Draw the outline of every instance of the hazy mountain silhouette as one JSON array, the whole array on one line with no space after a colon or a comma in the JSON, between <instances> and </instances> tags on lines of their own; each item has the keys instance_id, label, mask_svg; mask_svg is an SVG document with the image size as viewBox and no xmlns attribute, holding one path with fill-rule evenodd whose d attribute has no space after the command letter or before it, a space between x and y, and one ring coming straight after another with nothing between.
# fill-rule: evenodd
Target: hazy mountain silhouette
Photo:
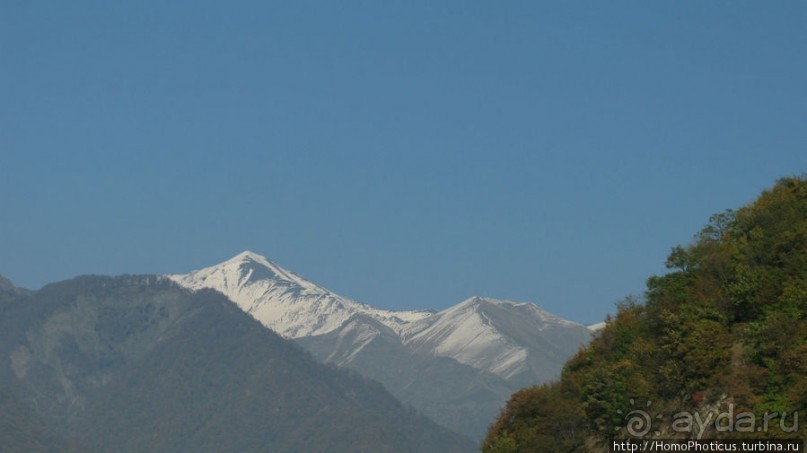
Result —
<instances>
[{"instance_id":1,"label":"hazy mountain silhouette","mask_svg":"<svg viewBox=\"0 0 807 453\"><path fill-rule=\"evenodd\" d=\"M130 451L474 451L474 444L404 407L380 385L317 362L302 349L261 326L221 294L213 291L190 292L163 278L151 276L84 277L49 285L33 293L21 292L6 284L0 290L5 300L0 321L0 408L4 408L0 437L11 450L47 450L66 443L68 438L81 439L83 450Z\"/></svg>"}]
</instances>

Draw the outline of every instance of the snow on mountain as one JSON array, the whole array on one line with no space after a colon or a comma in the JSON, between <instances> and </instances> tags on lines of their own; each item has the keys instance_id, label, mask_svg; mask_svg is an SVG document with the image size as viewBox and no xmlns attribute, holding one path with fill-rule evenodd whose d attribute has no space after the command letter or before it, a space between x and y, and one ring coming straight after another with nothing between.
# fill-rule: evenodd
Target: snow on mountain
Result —
<instances>
[{"instance_id":1,"label":"snow on mountain","mask_svg":"<svg viewBox=\"0 0 807 453\"><path fill-rule=\"evenodd\" d=\"M478 369L484 369L509 380L520 374L530 371L531 365L540 354L547 356L535 364L554 371L557 367L555 356L564 361L591 337L585 326L554 316L533 304L477 297L473 297L433 316L413 323L402 330L404 342L409 347L439 356L449 357Z\"/></svg>"},{"instance_id":2,"label":"snow on mountain","mask_svg":"<svg viewBox=\"0 0 807 453\"><path fill-rule=\"evenodd\" d=\"M444 425L477 439L482 439L490 420L494 418L511 393L521 387L539 384L558 377L563 365L594 334L585 326L559 318L530 303L474 297L439 312L381 310L340 296L278 266L264 257L247 251L219 264L184 275L171 275L167 277L183 286L194 290L208 288L221 292L267 327L303 346L323 362L351 368L382 383L397 397Z\"/></svg>"},{"instance_id":3,"label":"snow on mountain","mask_svg":"<svg viewBox=\"0 0 807 453\"><path fill-rule=\"evenodd\" d=\"M377 320L397 332L407 324L431 316L432 312L420 311L393 311L377 309L335 294L291 272L287 271L260 255L246 251L222 263L183 275L168 275L170 279L189 289L211 288L223 293L241 308L267 327L288 338L296 338L328 333L338 328L353 315L362 314Z\"/></svg>"},{"instance_id":4,"label":"snow on mountain","mask_svg":"<svg viewBox=\"0 0 807 453\"><path fill-rule=\"evenodd\" d=\"M603 329L604 329L606 325L605 321L597 323L588 325L587 324L587 328L593 332L598 332Z\"/></svg>"},{"instance_id":5,"label":"snow on mountain","mask_svg":"<svg viewBox=\"0 0 807 453\"><path fill-rule=\"evenodd\" d=\"M190 289L210 288L222 292L248 313L274 331L288 338L298 338L322 335L335 331L344 325L352 331L348 336L355 344L357 354L379 331L361 320L372 319L388 327L399 336L403 345L414 351L440 357L447 357L474 368L487 371L509 380L526 373L531 378L554 374L568 357L590 339L591 331L584 326L555 316L530 303L497 300L489 298L473 297L438 313L423 311L392 311L378 309L340 296L278 266L261 255L245 251L225 262L184 275L169 275L172 280ZM338 338L345 338L347 330Z\"/></svg>"}]
</instances>

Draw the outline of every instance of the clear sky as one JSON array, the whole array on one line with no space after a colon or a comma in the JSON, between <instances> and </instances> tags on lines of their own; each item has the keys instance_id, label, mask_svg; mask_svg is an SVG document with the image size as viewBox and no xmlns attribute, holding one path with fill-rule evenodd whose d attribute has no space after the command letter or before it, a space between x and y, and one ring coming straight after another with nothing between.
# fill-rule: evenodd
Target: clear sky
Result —
<instances>
[{"instance_id":1,"label":"clear sky","mask_svg":"<svg viewBox=\"0 0 807 453\"><path fill-rule=\"evenodd\" d=\"M671 246L689 241L711 214L748 203L778 178L807 171L807 2L684 1L494 2L134 1L130 2L6 0L0 8L0 274L29 289L84 273L182 273L217 263L248 248L341 295L386 308L444 308L473 295L532 301L559 315L584 323L600 321L622 296L641 293L647 276L661 272Z\"/></svg>"}]
</instances>

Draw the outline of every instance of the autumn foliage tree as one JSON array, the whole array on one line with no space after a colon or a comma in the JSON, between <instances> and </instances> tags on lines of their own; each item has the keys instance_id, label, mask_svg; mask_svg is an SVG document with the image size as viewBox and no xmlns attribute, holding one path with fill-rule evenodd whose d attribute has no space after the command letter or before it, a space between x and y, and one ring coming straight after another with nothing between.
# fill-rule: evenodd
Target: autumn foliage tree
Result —
<instances>
[{"instance_id":1,"label":"autumn foliage tree","mask_svg":"<svg viewBox=\"0 0 807 453\"><path fill-rule=\"evenodd\" d=\"M739 409L761 415L767 412L807 414L807 177L784 178L749 205L713 216L690 245L674 247L667 260L668 274L649 278L642 303L629 298L619 304L617 313L597 336L566 365L560 380L552 384L524 389L513 395L499 419L492 425L482 447L484 451L603 451L608 441L628 436L623 428L625 416L640 400L652 403L653 411L671 413L683 410L695 411L728 399ZM803 438L807 432L807 424L802 423L797 431L783 430L775 422L769 430L752 435ZM736 432L724 433L711 431L711 438L743 435Z\"/></svg>"}]
</instances>

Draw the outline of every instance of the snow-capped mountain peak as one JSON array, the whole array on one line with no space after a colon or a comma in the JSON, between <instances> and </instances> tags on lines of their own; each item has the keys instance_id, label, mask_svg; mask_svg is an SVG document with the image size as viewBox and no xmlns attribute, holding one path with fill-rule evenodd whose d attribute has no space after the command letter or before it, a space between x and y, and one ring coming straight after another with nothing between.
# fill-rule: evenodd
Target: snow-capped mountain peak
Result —
<instances>
[{"instance_id":1,"label":"snow-capped mountain peak","mask_svg":"<svg viewBox=\"0 0 807 453\"><path fill-rule=\"evenodd\" d=\"M211 288L223 293L243 309L266 326L285 337L292 338L325 334L338 328L354 314L363 314L376 319L396 331L410 322L428 317L431 313L423 311L391 311L377 309L337 295L277 265L265 257L253 252L245 251L222 263L183 275L169 275L168 277L179 284L193 290Z\"/></svg>"},{"instance_id":2,"label":"snow-capped mountain peak","mask_svg":"<svg viewBox=\"0 0 807 453\"><path fill-rule=\"evenodd\" d=\"M411 403L441 422L473 436L482 435L488 423L514 389L556 379L564 362L593 335L585 326L562 319L547 312L534 304L474 296L439 312L425 311L393 311L378 309L337 295L253 252L245 251L224 262L183 275L168 275L170 279L190 289L211 288L223 293L245 311L270 329L301 344L321 360L340 366L351 367L381 382L407 403ZM479 413L467 418L465 412L472 407L479 408Z\"/></svg>"},{"instance_id":3,"label":"snow-capped mountain peak","mask_svg":"<svg viewBox=\"0 0 807 453\"><path fill-rule=\"evenodd\" d=\"M582 325L554 316L534 304L480 297L472 297L431 317L412 324L403 330L404 342L412 348L440 356L449 357L478 369L485 369L506 379L510 379L521 373L528 372L531 366L529 356L537 350L544 350L576 348L587 340L587 329Z\"/></svg>"},{"instance_id":4,"label":"snow-capped mountain peak","mask_svg":"<svg viewBox=\"0 0 807 453\"><path fill-rule=\"evenodd\" d=\"M249 251L245 251L228 260L217 267L225 267L238 270L241 274L243 279L255 281L268 278L293 283L305 289L314 290L321 289L311 282L299 276L280 267L265 257L256 253Z\"/></svg>"}]
</instances>

